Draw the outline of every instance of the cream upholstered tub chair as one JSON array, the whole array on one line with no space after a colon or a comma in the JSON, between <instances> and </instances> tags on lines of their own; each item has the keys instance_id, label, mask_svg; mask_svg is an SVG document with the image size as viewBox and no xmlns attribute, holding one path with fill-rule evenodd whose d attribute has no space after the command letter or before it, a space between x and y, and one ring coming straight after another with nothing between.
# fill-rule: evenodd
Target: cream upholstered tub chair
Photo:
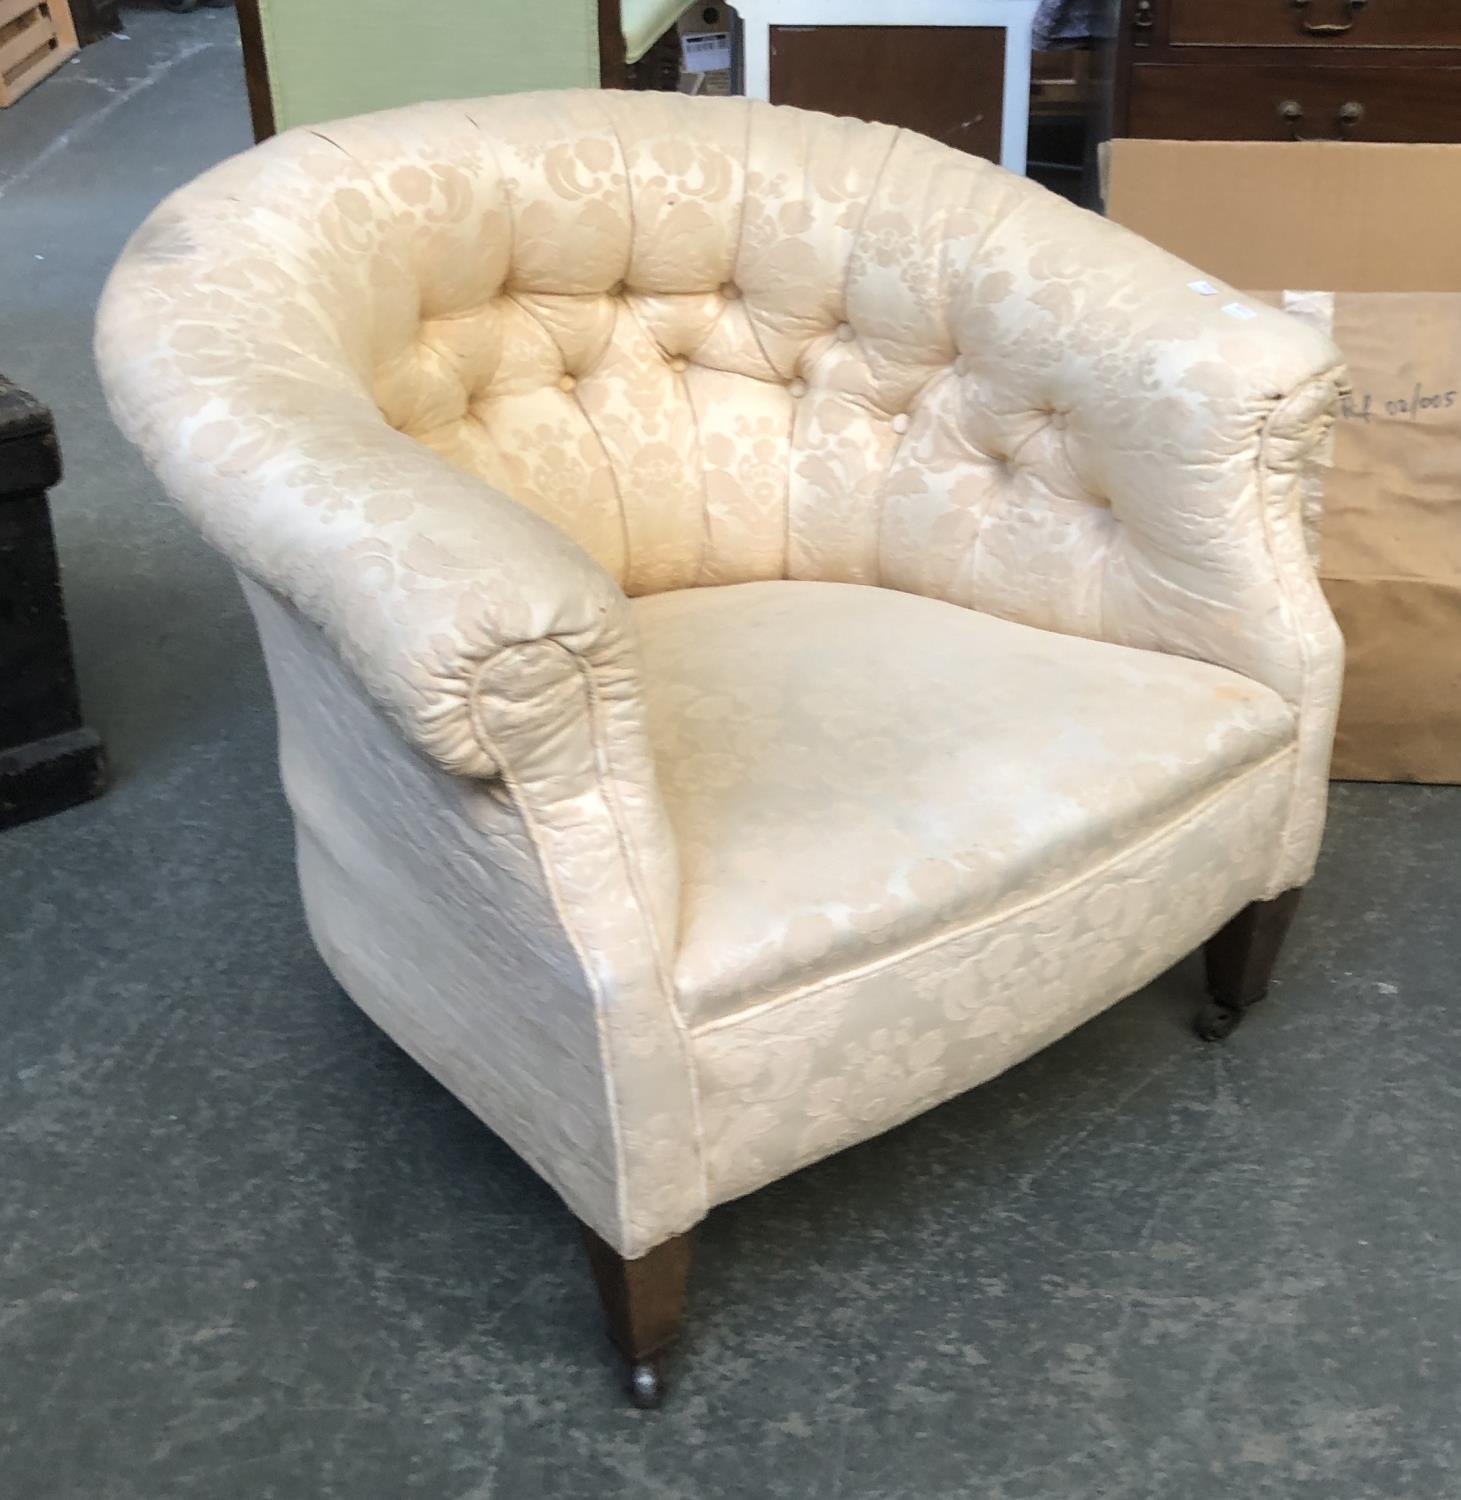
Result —
<instances>
[{"instance_id":1,"label":"cream upholstered tub chair","mask_svg":"<svg viewBox=\"0 0 1461 1500\"><path fill-rule=\"evenodd\" d=\"M97 349L114 413L170 492L243 573L272 676L307 919L325 961L358 1004L543 1174L585 1226L612 1333L647 1404L682 1303L690 1229L711 1208L930 1108L1049 1044L1210 938L1211 1035L1258 995L1320 838L1342 648L1306 551L1299 493L1335 391L1336 351L1284 315L1196 285L1192 268L1000 169L902 131L736 100L576 92L424 106L288 134L219 167L160 206L129 246L103 297Z\"/></svg>"}]
</instances>

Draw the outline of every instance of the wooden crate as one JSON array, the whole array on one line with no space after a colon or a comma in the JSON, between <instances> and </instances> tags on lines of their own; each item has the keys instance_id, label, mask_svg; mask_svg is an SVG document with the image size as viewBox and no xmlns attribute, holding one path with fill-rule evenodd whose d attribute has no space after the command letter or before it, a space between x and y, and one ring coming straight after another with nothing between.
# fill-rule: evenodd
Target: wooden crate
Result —
<instances>
[{"instance_id":1,"label":"wooden crate","mask_svg":"<svg viewBox=\"0 0 1461 1500\"><path fill-rule=\"evenodd\" d=\"M78 46L76 34L67 0L0 0L0 107L8 107L77 52Z\"/></svg>"}]
</instances>

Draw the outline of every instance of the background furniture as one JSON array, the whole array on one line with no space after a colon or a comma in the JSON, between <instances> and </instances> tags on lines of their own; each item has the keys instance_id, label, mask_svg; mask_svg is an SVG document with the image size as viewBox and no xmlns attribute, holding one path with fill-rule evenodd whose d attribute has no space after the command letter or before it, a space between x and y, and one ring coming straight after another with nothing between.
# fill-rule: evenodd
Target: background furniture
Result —
<instances>
[{"instance_id":1,"label":"background furniture","mask_svg":"<svg viewBox=\"0 0 1461 1500\"><path fill-rule=\"evenodd\" d=\"M1059 48L1088 48L1111 39L1119 0L1041 0L1033 24L1034 45L1037 51Z\"/></svg>"},{"instance_id":2,"label":"background furniture","mask_svg":"<svg viewBox=\"0 0 1461 1500\"><path fill-rule=\"evenodd\" d=\"M903 126L1024 173L1029 120L1031 31L1037 0L817 0L746 0L737 7L743 22L745 93L751 97Z\"/></svg>"},{"instance_id":3,"label":"background furniture","mask_svg":"<svg viewBox=\"0 0 1461 1500\"><path fill-rule=\"evenodd\" d=\"M1032 59L1030 130L1026 175L1084 207L1098 209L1100 201L1099 146L1111 137L1111 118L1113 99L1114 48L1109 38L1086 46L1034 52Z\"/></svg>"},{"instance_id":4,"label":"background furniture","mask_svg":"<svg viewBox=\"0 0 1461 1500\"><path fill-rule=\"evenodd\" d=\"M680 0L597 0L601 86L606 88L673 91L679 88L682 76L682 20L688 13L697 24L695 30L735 32L736 17L728 7L718 3L701 5L688 12Z\"/></svg>"},{"instance_id":5,"label":"background furniture","mask_svg":"<svg viewBox=\"0 0 1461 1500\"><path fill-rule=\"evenodd\" d=\"M68 0L0 0L0 107L9 106L67 61L78 49L77 35L70 16Z\"/></svg>"},{"instance_id":6,"label":"background furniture","mask_svg":"<svg viewBox=\"0 0 1461 1500\"><path fill-rule=\"evenodd\" d=\"M674 88L679 77L679 43L672 26L678 6L657 0L541 0L530 7L513 0L440 0L427 8L403 0L236 0L254 138L260 142L281 130L342 115L439 98L599 84L609 88Z\"/></svg>"},{"instance_id":7,"label":"background furniture","mask_svg":"<svg viewBox=\"0 0 1461 1500\"><path fill-rule=\"evenodd\" d=\"M679 78L679 37L671 27L677 7L662 0L558 0L528 8L497 0L407 9L397 0L237 0L255 139L262 140L279 130L366 109L462 95L598 83L611 88L673 89ZM1040 0L919 0L895 8L880 0L749 0L738 8L744 42L745 92L755 97L905 126L1023 173L1027 168L1031 82L1031 27ZM1083 146L1064 137L1087 134L1085 104L1061 122L1046 120L1051 185L1078 197ZM1100 67L1094 74L1101 99L1109 97Z\"/></svg>"},{"instance_id":8,"label":"background furniture","mask_svg":"<svg viewBox=\"0 0 1461 1500\"><path fill-rule=\"evenodd\" d=\"M618 7L618 25L626 64L634 65L644 58L661 38L674 31L679 17L686 7L685 0L620 0ZM615 6L600 3L601 15L612 14Z\"/></svg>"},{"instance_id":9,"label":"background furniture","mask_svg":"<svg viewBox=\"0 0 1461 1500\"><path fill-rule=\"evenodd\" d=\"M734 99L588 91L431 105L293 135L223 164L163 204L133 239L102 295L96 349L111 409L173 494L242 571L269 662L306 909L321 955L358 1003L536 1168L584 1223L613 1333L645 1403L683 1300L688 1231L712 1208L896 1124L1028 1057L1212 938L1207 1035L1222 1035L1257 996L1322 830L1342 649L1304 545L1298 496L1337 394L1334 347L1282 313L1203 290L1190 266L984 162L903 131Z\"/></svg>"},{"instance_id":10,"label":"background furniture","mask_svg":"<svg viewBox=\"0 0 1461 1500\"><path fill-rule=\"evenodd\" d=\"M1115 135L1176 139L1313 139L1444 142L1461 140L1461 7L1449 0L1177 0L1124 0L1119 36Z\"/></svg>"},{"instance_id":11,"label":"background furniture","mask_svg":"<svg viewBox=\"0 0 1461 1500\"><path fill-rule=\"evenodd\" d=\"M591 85L599 81L599 19L595 0L452 0L237 0L255 138L353 113L434 99Z\"/></svg>"},{"instance_id":12,"label":"background furniture","mask_svg":"<svg viewBox=\"0 0 1461 1500\"><path fill-rule=\"evenodd\" d=\"M106 780L105 754L97 737L82 721L46 491L61 480L61 459L49 410L0 375L0 829L52 813L101 794Z\"/></svg>"}]
</instances>

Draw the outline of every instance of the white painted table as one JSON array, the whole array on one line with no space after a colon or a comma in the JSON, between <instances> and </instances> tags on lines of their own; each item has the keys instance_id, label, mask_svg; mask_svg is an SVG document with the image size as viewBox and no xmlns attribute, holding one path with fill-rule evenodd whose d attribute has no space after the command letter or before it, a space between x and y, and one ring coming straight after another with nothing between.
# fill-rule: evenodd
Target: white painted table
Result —
<instances>
[{"instance_id":1,"label":"white painted table","mask_svg":"<svg viewBox=\"0 0 1461 1500\"><path fill-rule=\"evenodd\" d=\"M1040 0L739 0L737 6L744 28L744 86L747 96L768 100L770 93L770 35L772 26L940 26L1002 29L1005 33L1000 162L1005 168L1024 174L1028 141L1032 24Z\"/></svg>"}]
</instances>

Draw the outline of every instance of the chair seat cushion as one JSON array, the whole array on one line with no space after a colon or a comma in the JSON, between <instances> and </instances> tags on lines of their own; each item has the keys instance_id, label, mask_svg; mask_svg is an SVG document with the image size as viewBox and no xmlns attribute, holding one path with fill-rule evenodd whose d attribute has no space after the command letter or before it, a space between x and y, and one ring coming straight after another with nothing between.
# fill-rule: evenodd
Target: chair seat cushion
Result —
<instances>
[{"instance_id":1,"label":"chair seat cushion","mask_svg":"<svg viewBox=\"0 0 1461 1500\"><path fill-rule=\"evenodd\" d=\"M1275 692L1230 671L1200 662L1043 631L921 596L857 585L781 581L668 592L635 600L653 747L682 862L683 900L675 979L685 1017L695 1026L934 936L951 926L1031 899L1159 830L1242 770L1292 744L1294 715Z\"/></svg>"}]
</instances>

